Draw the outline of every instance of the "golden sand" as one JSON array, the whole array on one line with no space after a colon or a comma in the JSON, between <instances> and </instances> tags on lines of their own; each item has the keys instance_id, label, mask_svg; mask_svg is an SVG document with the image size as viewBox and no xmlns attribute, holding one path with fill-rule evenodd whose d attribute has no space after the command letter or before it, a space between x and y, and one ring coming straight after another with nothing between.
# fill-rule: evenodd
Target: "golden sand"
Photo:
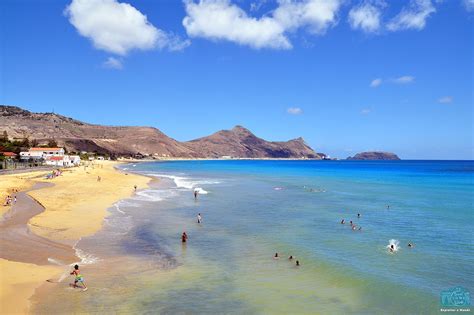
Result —
<instances>
[{"instance_id":1,"label":"golden sand","mask_svg":"<svg viewBox=\"0 0 474 315\"><path fill-rule=\"evenodd\" d=\"M147 177L119 172L114 167L118 163L107 161L96 161L94 165L65 169L61 176L48 180L44 178L45 171L11 175L1 175L0 180L0 192L4 198L14 188L21 190L29 188L36 182L52 182L54 186L32 191L28 194L45 207L45 211L31 219L29 223L30 229L38 235L49 239L71 243L75 242L82 237L89 236L101 229L108 208L116 202L133 194L135 184L139 189L145 188L151 179ZM21 314L27 313L29 305L29 299L33 294L35 289L48 279L61 272L61 267L55 266L40 266L32 264L16 262L0 259L0 314L6 314L10 313ZM97 180L100 175L101 181Z\"/></svg>"},{"instance_id":2,"label":"golden sand","mask_svg":"<svg viewBox=\"0 0 474 315\"><path fill-rule=\"evenodd\" d=\"M43 179L42 181L53 182L56 186L33 191L29 194L45 207L45 211L30 220L30 229L38 235L55 240L78 240L79 238L92 235L102 227L103 220L107 214L107 209L114 203L133 194L135 184L139 189L146 187L151 178L131 174L121 173L114 169L115 162L100 161L94 166L67 169L60 177L50 180ZM97 180L100 175L101 181Z\"/></svg>"},{"instance_id":3,"label":"golden sand","mask_svg":"<svg viewBox=\"0 0 474 315\"><path fill-rule=\"evenodd\" d=\"M29 304L28 301L30 297L34 294L36 288L52 277L61 272L62 268L58 266L40 266L31 264L16 262L12 262L4 259L0 259L0 314L24 314L28 313Z\"/></svg>"},{"instance_id":4,"label":"golden sand","mask_svg":"<svg viewBox=\"0 0 474 315\"><path fill-rule=\"evenodd\" d=\"M37 171L25 173L17 174L0 175L0 217L2 217L6 212L10 210L11 206L4 206L5 200L8 195L14 196L13 188L19 191L29 189L34 183L34 179L41 176L45 175L48 171Z\"/></svg>"}]
</instances>

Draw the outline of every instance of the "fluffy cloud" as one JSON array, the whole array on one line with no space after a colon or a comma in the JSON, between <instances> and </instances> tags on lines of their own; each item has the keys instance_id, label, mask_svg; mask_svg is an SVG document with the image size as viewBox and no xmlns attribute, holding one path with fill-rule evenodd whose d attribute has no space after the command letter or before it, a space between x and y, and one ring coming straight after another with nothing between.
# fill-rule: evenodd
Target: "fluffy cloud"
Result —
<instances>
[{"instance_id":1,"label":"fluffy cloud","mask_svg":"<svg viewBox=\"0 0 474 315\"><path fill-rule=\"evenodd\" d=\"M207 38L217 40L226 40L257 48L267 47L271 48L288 49L292 47L289 41L284 34L284 29L273 19L269 17L262 17L260 20L249 16L242 9L226 0L203 0L198 3L188 0L185 4L187 15L183 20L183 24L189 36Z\"/></svg>"},{"instance_id":2,"label":"fluffy cloud","mask_svg":"<svg viewBox=\"0 0 474 315\"><path fill-rule=\"evenodd\" d=\"M390 21L387 26L388 30L393 31L406 30L411 29L420 30L425 27L427 18L433 13L437 11L431 2L431 0L411 0L409 6L404 8L401 12Z\"/></svg>"},{"instance_id":3,"label":"fluffy cloud","mask_svg":"<svg viewBox=\"0 0 474 315\"><path fill-rule=\"evenodd\" d=\"M364 115L368 115L371 111L371 109L367 108L363 109L362 109L360 113Z\"/></svg>"},{"instance_id":4,"label":"fluffy cloud","mask_svg":"<svg viewBox=\"0 0 474 315\"><path fill-rule=\"evenodd\" d=\"M109 57L102 65L106 68L119 70L123 69L123 65L121 60L117 58L113 57Z\"/></svg>"},{"instance_id":5,"label":"fluffy cloud","mask_svg":"<svg viewBox=\"0 0 474 315\"><path fill-rule=\"evenodd\" d=\"M474 11L474 0L464 0L463 2L465 7L467 11L471 12Z\"/></svg>"},{"instance_id":6,"label":"fluffy cloud","mask_svg":"<svg viewBox=\"0 0 474 315\"><path fill-rule=\"evenodd\" d=\"M382 79L381 78L377 78L373 80L372 80L370 84L370 87L377 87L381 85L382 81Z\"/></svg>"},{"instance_id":7,"label":"fluffy cloud","mask_svg":"<svg viewBox=\"0 0 474 315\"><path fill-rule=\"evenodd\" d=\"M314 34L322 34L330 27L336 24L336 14L340 7L340 0L305 0L301 1L289 0L279 0L277 8L270 14L258 18L250 16L242 9L228 0L200 0L196 2L192 0L185 0L185 7L187 15L183 20L183 24L189 36L206 38L216 40L226 40L242 45L246 45L256 49L264 48L283 49L291 49L292 45L288 37L288 33L304 27Z\"/></svg>"},{"instance_id":8,"label":"fluffy cloud","mask_svg":"<svg viewBox=\"0 0 474 315\"><path fill-rule=\"evenodd\" d=\"M358 6L351 9L348 16L348 20L350 25L352 29L359 29L367 33L374 32L378 31L381 25L380 19L381 17L381 12L380 8L374 5L369 2L363 2Z\"/></svg>"},{"instance_id":9,"label":"fluffy cloud","mask_svg":"<svg viewBox=\"0 0 474 315\"><path fill-rule=\"evenodd\" d=\"M397 78L396 78L392 80L394 83L401 84L408 84L414 82L415 78L412 76L402 76Z\"/></svg>"},{"instance_id":10,"label":"fluffy cloud","mask_svg":"<svg viewBox=\"0 0 474 315\"><path fill-rule=\"evenodd\" d=\"M297 107L291 107L287 109L287 113L291 114L292 115L299 115L303 113L303 110L301 108Z\"/></svg>"},{"instance_id":11,"label":"fluffy cloud","mask_svg":"<svg viewBox=\"0 0 474 315\"><path fill-rule=\"evenodd\" d=\"M453 102L453 98L450 96L447 96L443 97L439 99L438 100L439 103L444 104L449 104Z\"/></svg>"},{"instance_id":12,"label":"fluffy cloud","mask_svg":"<svg viewBox=\"0 0 474 315\"><path fill-rule=\"evenodd\" d=\"M148 50L156 47L161 48L168 48L171 50L179 50L189 45L189 42L181 42L176 37L154 27L141 12L131 5L127 3L121 3L115 0L73 0L70 5L66 7L65 14L68 18L70 22L82 36L89 38L97 49L124 56L131 50L135 49L142 50Z\"/></svg>"}]
</instances>

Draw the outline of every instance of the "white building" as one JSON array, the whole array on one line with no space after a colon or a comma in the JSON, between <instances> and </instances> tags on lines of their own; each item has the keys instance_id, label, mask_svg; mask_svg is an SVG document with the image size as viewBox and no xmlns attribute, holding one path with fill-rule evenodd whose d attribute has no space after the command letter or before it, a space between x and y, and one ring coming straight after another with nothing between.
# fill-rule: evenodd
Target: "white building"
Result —
<instances>
[{"instance_id":1,"label":"white building","mask_svg":"<svg viewBox=\"0 0 474 315\"><path fill-rule=\"evenodd\" d=\"M34 159L45 159L52 156L64 156L65 152L63 148L43 148L33 147L35 148L30 148L29 151L25 152L20 152L20 159L27 159L25 160Z\"/></svg>"},{"instance_id":2,"label":"white building","mask_svg":"<svg viewBox=\"0 0 474 315\"><path fill-rule=\"evenodd\" d=\"M79 166L81 162L81 160L80 156L76 155L72 155L68 157L70 158L68 159L70 159L72 164L75 166Z\"/></svg>"}]
</instances>

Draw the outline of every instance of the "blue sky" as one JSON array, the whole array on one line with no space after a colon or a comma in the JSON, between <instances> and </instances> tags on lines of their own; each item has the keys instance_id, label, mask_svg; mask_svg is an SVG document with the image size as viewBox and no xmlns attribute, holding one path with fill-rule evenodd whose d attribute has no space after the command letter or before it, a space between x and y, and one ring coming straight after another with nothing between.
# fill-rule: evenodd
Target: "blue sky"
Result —
<instances>
[{"instance_id":1,"label":"blue sky","mask_svg":"<svg viewBox=\"0 0 474 315\"><path fill-rule=\"evenodd\" d=\"M474 5L472 1L454 0L437 1L421 0L394 1L288 0L225 0L181 1L175 0L117 1L113 0L35 1L2 0L0 4L1 49L0 70L0 103L20 106L32 111L55 112L91 123L114 125L144 125L156 127L175 139L189 140L240 124L245 126L261 137L270 140L286 140L302 136L315 150L342 158L367 150L382 150L395 152L405 159L472 159L474 155L473 132L473 31Z\"/></svg>"}]
</instances>

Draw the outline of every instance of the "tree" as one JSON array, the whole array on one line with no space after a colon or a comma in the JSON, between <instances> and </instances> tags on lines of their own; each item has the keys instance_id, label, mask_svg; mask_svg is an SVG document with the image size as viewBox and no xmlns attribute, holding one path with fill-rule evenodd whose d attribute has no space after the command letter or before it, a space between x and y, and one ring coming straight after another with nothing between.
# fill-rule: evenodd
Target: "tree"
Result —
<instances>
[{"instance_id":1,"label":"tree","mask_svg":"<svg viewBox=\"0 0 474 315\"><path fill-rule=\"evenodd\" d=\"M57 142L53 139L52 139L48 141L48 147L56 147L58 146Z\"/></svg>"},{"instance_id":2,"label":"tree","mask_svg":"<svg viewBox=\"0 0 474 315\"><path fill-rule=\"evenodd\" d=\"M2 137L0 139L2 142L7 142L8 140L8 135L6 130L4 130L3 133Z\"/></svg>"},{"instance_id":3,"label":"tree","mask_svg":"<svg viewBox=\"0 0 474 315\"><path fill-rule=\"evenodd\" d=\"M38 141L36 139L32 139L31 144L30 142L31 147L35 147L38 146Z\"/></svg>"}]
</instances>

